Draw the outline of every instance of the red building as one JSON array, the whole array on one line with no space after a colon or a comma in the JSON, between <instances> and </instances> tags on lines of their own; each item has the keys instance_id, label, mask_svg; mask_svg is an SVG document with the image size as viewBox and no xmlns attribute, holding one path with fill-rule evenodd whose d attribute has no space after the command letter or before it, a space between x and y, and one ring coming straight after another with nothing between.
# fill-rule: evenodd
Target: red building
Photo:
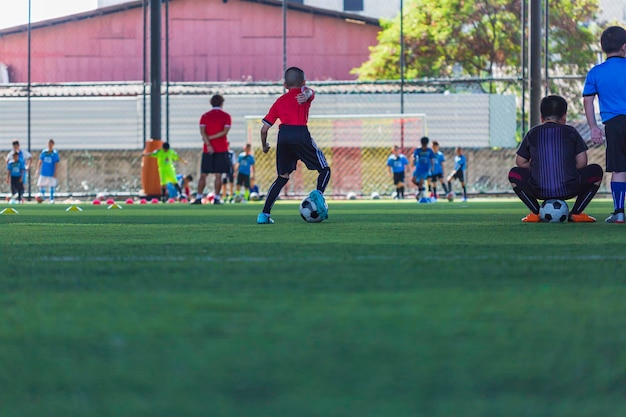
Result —
<instances>
[{"instance_id":1,"label":"red building","mask_svg":"<svg viewBox=\"0 0 626 417\"><path fill-rule=\"evenodd\" d=\"M352 80L356 77L349 72L369 58L369 47L375 44L380 27L377 20L349 14L288 3L286 16L286 49L283 42L283 6L280 0L168 0L169 17L165 23L165 3L162 12L163 19L162 34L165 39L167 22L169 37L169 81L174 82L238 81L276 81L282 77L284 49L286 50L286 64L303 67L309 80ZM144 79L144 15L149 26L149 9L144 10L143 1L132 1L127 3L38 23L31 25L31 82L36 83L100 82L108 81L135 81ZM0 62L8 66L10 82L22 83L27 81L28 56L27 51L27 26L22 26L0 30ZM165 79L166 47L163 41L163 78ZM150 42L148 38L145 47L149 51ZM145 31L149 39L150 30L148 26Z\"/></svg>"}]
</instances>

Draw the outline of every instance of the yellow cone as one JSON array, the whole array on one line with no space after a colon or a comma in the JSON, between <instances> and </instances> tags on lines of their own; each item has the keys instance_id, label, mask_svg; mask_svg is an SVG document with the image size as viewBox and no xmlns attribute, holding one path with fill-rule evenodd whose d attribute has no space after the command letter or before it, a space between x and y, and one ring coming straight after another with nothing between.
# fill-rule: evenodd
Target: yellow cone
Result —
<instances>
[{"instance_id":1,"label":"yellow cone","mask_svg":"<svg viewBox=\"0 0 626 417\"><path fill-rule=\"evenodd\" d=\"M122 206L116 203L109 205L107 209L122 209Z\"/></svg>"},{"instance_id":2,"label":"yellow cone","mask_svg":"<svg viewBox=\"0 0 626 417\"><path fill-rule=\"evenodd\" d=\"M68 212L82 212L83 210L79 206L75 205L71 205L65 210Z\"/></svg>"},{"instance_id":3,"label":"yellow cone","mask_svg":"<svg viewBox=\"0 0 626 417\"><path fill-rule=\"evenodd\" d=\"M12 208L6 208L0 212L0 215L5 214L18 214L20 213L16 210Z\"/></svg>"}]
</instances>

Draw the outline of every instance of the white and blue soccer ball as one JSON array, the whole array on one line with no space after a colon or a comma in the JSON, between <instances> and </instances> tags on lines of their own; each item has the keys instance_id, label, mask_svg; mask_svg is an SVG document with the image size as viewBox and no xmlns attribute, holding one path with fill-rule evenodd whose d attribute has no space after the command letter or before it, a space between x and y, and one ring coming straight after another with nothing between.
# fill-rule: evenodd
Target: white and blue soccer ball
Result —
<instances>
[{"instance_id":1,"label":"white and blue soccer ball","mask_svg":"<svg viewBox=\"0 0 626 417\"><path fill-rule=\"evenodd\" d=\"M371 193L371 199L375 200L379 200L381 198L379 193L375 191Z\"/></svg>"},{"instance_id":2,"label":"white and blue soccer ball","mask_svg":"<svg viewBox=\"0 0 626 417\"><path fill-rule=\"evenodd\" d=\"M302 200L299 208L301 216L306 222L311 223L320 223L323 219L321 216L315 203L307 196L307 197ZM326 202L326 209L328 209Z\"/></svg>"},{"instance_id":3,"label":"white and blue soccer ball","mask_svg":"<svg viewBox=\"0 0 626 417\"><path fill-rule=\"evenodd\" d=\"M567 221L569 213L569 209L567 204L565 201L556 199L548 199L543 202L540 207L539 215L542 222L558 223L562 223Z\"/></svg>"},{"instance_id":4,"label":"white and blue soccer ball","mask_svg":"<svg viewBox=\"0 0 626 417\"><path fill-rule=\"evenodd\" d=\"M354 192L349 192L346 194L346 198L349 200L356 200L357 198L357 194Z\"/></svg>"}]
</instances>

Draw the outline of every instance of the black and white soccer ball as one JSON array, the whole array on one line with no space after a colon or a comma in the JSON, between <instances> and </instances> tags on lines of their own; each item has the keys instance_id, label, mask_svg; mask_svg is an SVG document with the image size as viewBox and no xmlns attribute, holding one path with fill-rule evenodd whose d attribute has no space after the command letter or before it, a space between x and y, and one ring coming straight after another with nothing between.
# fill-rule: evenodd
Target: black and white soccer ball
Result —
<instances>
[{"instance_id":1,"label":"black and white soccer ball","mask_svg":"<svg viewBox=\"0 0 626 417\"><path fill-rule=\"evenodd\" d=\"M568 218L569 213L569 209L567 204L565 201L556 199L548 199L543 202L540 207L539 215L542 222L561 223L566 222Z\"/></svg>"},{"instance_id":2,"label":"black and white soccer ball","mask_svg":"<svg viewBox=\"0 0 626 417\"><path fill-rule=\"evenodd\" d=\"M301 201L299 209L301 216L306 222L311 223L318 223L323 220L316 205L308 196Z\"/></svg>"}]
</instances>

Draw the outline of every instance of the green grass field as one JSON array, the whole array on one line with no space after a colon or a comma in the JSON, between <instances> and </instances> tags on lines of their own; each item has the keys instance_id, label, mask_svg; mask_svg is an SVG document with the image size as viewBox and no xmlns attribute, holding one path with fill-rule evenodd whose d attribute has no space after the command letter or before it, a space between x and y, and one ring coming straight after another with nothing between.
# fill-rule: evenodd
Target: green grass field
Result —
<instances>
[{"instance_id":1,"label":"green grass field","mask_svg":"<svg viewBox=\"0 0 626 417\"><path fill-rule=\"evenodd\" d=\"M0 215L0 416L71 416L336 417L559 417L626 416L626 288L624 250L626 227L602 222L613 206L608 200L595 200L586 212L601 220L594 224L522 224L519 219L528 213L520 201L494 200L417 205L414 201L330 202L330 219L320 224L306 224L299 218L296 202L279 201L273 211L274 225L254 224L262 203L193 207L180 205L126 206L120 211L82 204L83 212L65 212L67 205L22 205L18 215Z\"/></svg>"}]
</instances>

